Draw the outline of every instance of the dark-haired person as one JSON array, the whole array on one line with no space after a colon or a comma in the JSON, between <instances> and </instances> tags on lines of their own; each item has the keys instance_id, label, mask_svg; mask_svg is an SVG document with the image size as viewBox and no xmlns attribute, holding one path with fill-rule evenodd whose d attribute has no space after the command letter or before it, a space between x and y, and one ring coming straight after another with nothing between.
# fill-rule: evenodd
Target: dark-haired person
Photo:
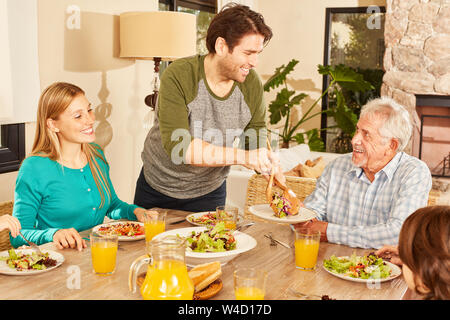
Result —
<instances>
[{"instance_id":1,"label":"dark-haired person","mask_svg":"<svg viewBox=\"0 0 450 320\"><path fill-rule=\"evenodd\" d=\"M170 64L162 76L155 121L147 136L142 154L143 167L137 181L134 203L145 208L158 207L196 212L212 210L225 203L226 193L226 180L230 165L238 164L267 175L273 167L279 180L284 181L278 162L278 158L266 149L266 109L263 99L263 87L260 79L253 69L258 64L258 56L272 36L272 31L265 23L262 15L253 11L248 7L232 3L224 7L212 20L207 33L206 42L209 53L205 55L200 55L179 59ZM236 137L243 143L239 147L234 144Z\"/></svg>"},{"instance_id":2,"label":"dark-haired person","mask_svg":"<svg viewBox=\"0 0 450 320\"><path fill-rule=\"evenodd\" d=\"M403 276L410 290L421 298L428 300L450 300L450 206L429 206L417 210L406 219L401 229L398 246L385 246L376 252L379 256L391 255L391 262L402 266L403 272Z\"/></svg>"}]
</instances>

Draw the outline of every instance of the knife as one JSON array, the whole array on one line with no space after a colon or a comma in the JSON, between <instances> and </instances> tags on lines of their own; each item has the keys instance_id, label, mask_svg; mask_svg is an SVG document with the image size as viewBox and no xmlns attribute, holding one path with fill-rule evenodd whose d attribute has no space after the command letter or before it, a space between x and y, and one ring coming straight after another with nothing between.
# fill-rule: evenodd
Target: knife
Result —
<instances>
[{"instance_id":1,"label":"knife","mask_svg":"<svg viewBox=\"0 0 450 320\"><path fill-rule=\"evenodd\" d=\"M176 220L168 223L171 225L181 223L187 220L184 218L180 220Z\"/></svg>"}]
</instances>

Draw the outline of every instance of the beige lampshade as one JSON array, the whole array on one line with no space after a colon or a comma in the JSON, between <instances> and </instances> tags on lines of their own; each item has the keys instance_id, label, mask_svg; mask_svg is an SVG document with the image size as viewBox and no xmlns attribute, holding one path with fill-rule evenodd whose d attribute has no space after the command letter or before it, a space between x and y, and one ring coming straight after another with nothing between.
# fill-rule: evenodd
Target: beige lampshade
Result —
<instances>
[{"instance_id":1,"label":"beige lampshade","mask_svg":"<svg viewBox=\"0 0 450 320\"><path fill-rule=\"evenodd\" d=\"M120 14L120 57L124 57L144 59L152 59L155 57L159 57L163 60L169 61L196 54L196 16L192 14L187 13L164 11L157 11L153 12L129 12Z\"/></svg>"}]
</instances>

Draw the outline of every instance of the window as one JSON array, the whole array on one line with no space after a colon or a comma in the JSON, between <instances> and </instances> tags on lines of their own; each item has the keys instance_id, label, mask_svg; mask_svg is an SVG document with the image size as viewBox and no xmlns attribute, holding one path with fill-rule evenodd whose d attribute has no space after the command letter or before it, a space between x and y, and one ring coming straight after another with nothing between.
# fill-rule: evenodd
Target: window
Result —
<instances>
[{"instance_id":1,"label":"window","mask_svg":"<svg viewBox=\"0 0 450 320\"><path fill-rule=\"evenodd\" d=\"M174 11L190 13L196 15L197 19L197 53L202 54L206 54L208 53L205 42L208 28L211 21L214 17L216 13L217 9L217 5L216 0L187 0L183 1L179 0L159 0L159 11Z\"/></svg>"},{"instance_id":2,"label":"window","mask_svg":"<svg viewBox=\"0 0 450 320\"><path fill-rule=\"evenodd\" d=\"M348 105L355 113L359 118L359 109L369 100L380 96L380 90L384 73L383 69L384 43L384 33L385 7L374 7L340 8L327 8L326 11L324 55L324 65L334 65L343 64L353 69L363 75L364 79L372 84L376 89L361 93L356 93L344 92ZM333 146L333 141L339 142L339 129L335 130L322 130L322 139L326 142L326 151L337 152ZM331 127L334 123L333 119L327 118L325 111L322 115L321 126L323 128ZM322 100L322 111L327 110L329 105L333 104L333 98L327 95ZM324 76L323 81L323 88L327 88L329 81L328 76Z\"/></svg>"},{"instance_id":3,"label":"window","mask_svg":"<svg viewBox=\"0 0 450 320\"><path fill-rule=\"evenodd\" d=\"M25 126L24 122L19 124L15 124L3 125L0 126L0 173L4 173L8 172L17 171L19 168L21 163L25 156Z\"/></svg>"}]
</instances>

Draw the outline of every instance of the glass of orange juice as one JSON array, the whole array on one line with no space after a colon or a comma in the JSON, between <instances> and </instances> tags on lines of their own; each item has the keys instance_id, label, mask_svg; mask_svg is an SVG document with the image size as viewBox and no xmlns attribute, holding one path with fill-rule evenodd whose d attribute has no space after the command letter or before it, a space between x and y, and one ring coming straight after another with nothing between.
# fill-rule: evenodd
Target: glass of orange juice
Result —
<instances>
[{"instance_id":1,"label":"glass of orange juice","mask_svg":"<svg viewBox=\"0 0 450 320\"><path fill-rule=\"evenodd\" d=\"M165 231L165 225L166 215L167 211L163 210L164 211L147 210L144 218L145 238L147 244L157 235Z\"/></svg>"},{"instance_id":2,"label":"glass of orange juice","mask_svg":"<svg viewBox=\"0 0 450 320\"><path fill-rule=\"evenodd\" d=\"M116 260L118 245L118 235L100 235L96 233L91 233L90 237L91 251L93 269L96 274L103 275L108 275L113 273L115 269L116 265Z\"/></svg>"},{"instance_id":3,"label":"glass of orange juice","mask_svg":"<svg viewBox=\"0 0 450 320\"><path fill-rule=\"evenodd\" d=\"M319 248L320 240L320 231L313 231L306 228L295 229L295 260L296 268L304 270L314 270L316 266Z\"/></svg>"},{"instance_id":4,"label":"glass of orange juice","mask_svg":"<svg viewBox=\"0 0 450 320\"><path fill-rule=\"evenodd\" d=\"M239 268L234 271L234 288L236 300L264 300L267 275L267 272L261 269L255 268Z\"/></svg>"},{"instance_id":5,"label":"glass of orange juice","mask_svg":"<svg viewBox=\"0 0 450 320\"><path fill-rule=\"evenodd\" d=\"M217 221L220 222L224 222L225 226L225 228L232 230L236 229L237 220L239 211L237 207L232 206L228 205L223 205L225 206L220 206L216 207L216 211Z\"/></svg>"}]
</instances>

